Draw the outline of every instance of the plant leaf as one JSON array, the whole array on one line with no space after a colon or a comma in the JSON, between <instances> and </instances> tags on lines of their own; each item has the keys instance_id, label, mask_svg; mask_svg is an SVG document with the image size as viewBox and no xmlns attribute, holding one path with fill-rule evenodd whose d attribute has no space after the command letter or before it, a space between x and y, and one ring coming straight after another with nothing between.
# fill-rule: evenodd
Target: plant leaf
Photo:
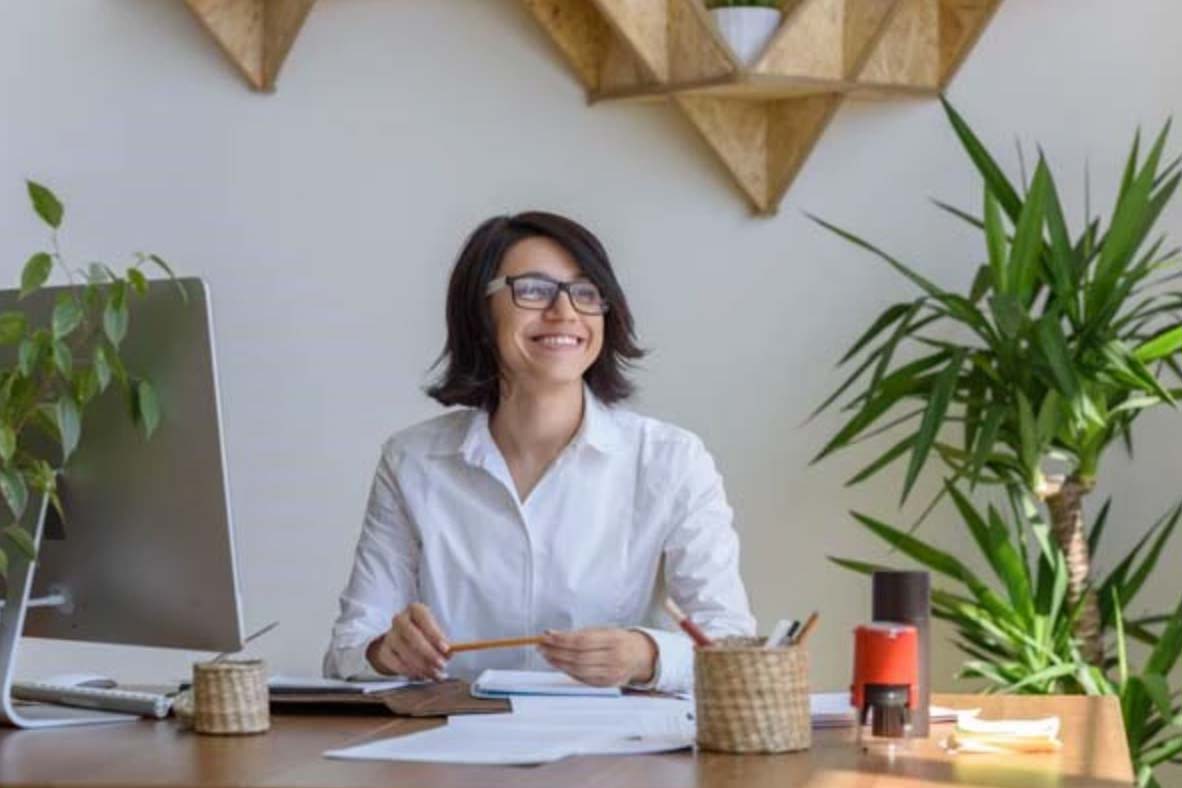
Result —
<instances>
[{"instance_id":1,"label":"plant leaf","mask_svg":"<svg viewBox=\"0 0 1182 788\"><path fill-rule=\"evenodd\" d=\"M11 425L7 423L0 423L0 457L6 465L11 460L15 452L17 444L16 434Z\"/></svg>"},{"instance_id":2,"label":"plant leaf","mask_svg":"<svg viewBox=\"0 0 1182 788\"><path fill-rule=\"evenodd\" d=\"M55 367L63 377L68 378L71 376L73 368L73 357L70 348L63 342L59 340L52 343L52 355Z\"/></svg>"},{"instance_id":3,"label":"plant leaf","mask_svg":"<svg viewBox=\"0 0 1182 788\"><path fill-rule=\"evenodd\" d=\"M1039 345L1049 364L1057 386L1066 399L1074 402L1079 396L1079 384L1073 361L1067 346L1058 317L1053 315L1046 315L1038 321L1038 335Z\"/></svg>"},{"instance_id":4,"label":"plant leaf","mask_svg":"<svg viewBox=\"0 0 1182 788\"><path fill-rule=\"evenodd\" d=\"M137 294L142 295L146 294L148 290L148 283L146 277L139 269L132 267L127 270L127 279L133 289Z\"/></svg>"},{"instance_id":5,"label":"plant leaf","mask_svg":"<svg viewBox=\"0 0 1182 788\"><path fill-rule=\"evenodd\" d=\"M55 418L61 441L64 463L72 455L77 446L81 430L81 414L78 406L71 396L64 395L58 399L55 408Z\"/></svg>"},{"instance_id":6,"label":"plant leaf","mask_svg":"<svg viewBox=\"0 0 1182 788\"><path fill-rule=\"evenodd\" d=\"M150 438L158 427L160 420L160 411L158 399L154 389L148 380L139 380L135 387L136 413L145 433L146 437Z\"/></svg>"},{"instance_id":7,"label":"plant leaf","mask_svg":"<svg viewBox=\"0 0 1182 788\"><path fill-rule=\"evenodd\" d=\"M60 226L64 211L63 206L51 190L40 184L30 180L26 182L28 193L35 211L48 225L56 229Z\"/></svg>"},{"instance_id":8,"label":"plant leaf","mask_svg":"<svg viewBox=\"0 0 1182 788\"><path fill-rule=\"evenodd\" d=\"M53 261L49 253L39 252L32 255L26 263L22 271L20 297L23 298L41 287L48 279L53 267Z\"/></svg>"},{"instance_id":9,"label":"plant leaf","mask_svg":"<svg viewBox=\"0 0 1182 788\"><path fill-rule=\"evenodd\" d=\"M1182 349L1182 323L1164 331L1134 349L1133 353L1136 358L1143 363L1150 363L1166 356L1170 356Z\"/></svg>"},{"instance_id":10,"label":"plant leaf","mask_svg":"<svg viewBox=\"0 0 1182 788\"><path fill-rule=\"evenodd\" d=\"M1096 519L1091 528L1088 535L1089 555L1094 556L1096 555L1107 520L1110 509L1112 498L1108 497L1105 501L1097 515Z\"/></svg>"},{"instance_id":11,"label":"plant leaf","mask_svg":"<svg viewBox=\"0 0 1182 788\"><path fill-rule=\"evenodd\" d=\"M1000 168L962 117L945 98L941 97L942 104L957 136L960 140L964 148L1000 204L1012 221L1016 221L1021 211L1022 201L1017 192L1005 177Z\"/></svg>"},{"instance_id":12,"label":"plant leaf","mask_svg":"<svg viewBox=\"0 0 1182 788\"><path fill-rule=\"evenodd\" d=\"M952 358L936 379L916 437L903 488L902 501L906 500L929 454L938 432L942 426L952 397L966 353L966 349L962 348L954 353Z\"/></svg>"},{"instance_id":13,"label":"plant leaf","mask_svg":"<svg viewBox=\"0 0 1182 788\"><path fill-rule=\"evenodd\" d=\"M19 519L24 513L28 499L28 489L23 476L17 469L2 469L0 473L0 490L14 518Z\"/></svg>"},{"instance_id":14,"label":"plant leaf","mask_svg":"<svg viewBox=\"0 0 1182 788\"><path fill-rule=\"evenodd\" d=\"M32 538L25 529L16 522L3 529L3 533L14 546L30 561L35 561L37 550Z\"/></svg>"},{"instance_id":15,"label":"plant leaf","mask_svg":"<svg viewBox=\"0 0 1182 788\"><path fill-rule=\"evenodd\" d=\"M111 368L107 360L107 356L102 345L94 349L92 368L95 372L96 378L100 392L105 391L109 384L112 376Z\"/></svg>"},{"instance_id":16,"label":"plant leaf","mask_svg":"<svg viewBox=\"0 0 1182 788\"><path fill-rule=\"evenodd\" d=\"M22 312L11 311L9 312L0 313L0 344L12 344L18 342L24 337L24 333L27 325L25 316Z\"/></svg>"},{"instance_id":17,"label":"plant leaf","mask_svg":"<svg viewBox=\"0 0 1182 788\"><path fill-rule=\"evenodd\" d=\"M113 346L118 347L126 335L129 319L125 298L125 290L121 289L117 284L103 311L103 326L104 332Z\"/></svg>"},{"instance_id":18,"label":"plant leaf","mask_svg":"<svg viewBox=\"0 0 1182 788\"><path fill-rule=\"evenodd\" d=\"M989 268L992 272L994 293L998 295L1010 295L1010 290L1006 266L1007 254L1007 241L1005 229L1001 218L997 199L987 184L984 189L984 225L989 261Z\"/></svg>"},{"instance_id":19,"label":"plant leaf","mask_svg":"<svg viewBox=\"0 0 1182 788\"><path fill-rule=\"evenodd\" d=\"M1010 283L1010 290L1023 306L1029 305L1034 291L1034 284L1038 274L1037 265L1043 245L1042 230L1049 175L1045 161L1040 160L1017 222L1013 244L1007 266L1007 277Z\"/></svg>"},{"instance_id":20,"label":"plant leaf","mask_svg":"<svg viewBox=\"0 0 1182 788\"><path fill-rule=\"evenodd\" d=\"M871 477L903 455L913 446L916 439L916 435L909 435L894 445L874 461L848 480L844 485L848 487L853 486Z\"/></svg>"},{"instance_id":21,"label":"plant leaf","mask_svg":"<svg viewBox=\"0 0 1182 788\"><path fill-rule=\"evenodd\" d=\"M63 339L73 332L82 321L84 316L83 308L77 298L68 293L62 293L57 300L52 316L52 331L55 339Z\"/></svg>"}]
</instances>

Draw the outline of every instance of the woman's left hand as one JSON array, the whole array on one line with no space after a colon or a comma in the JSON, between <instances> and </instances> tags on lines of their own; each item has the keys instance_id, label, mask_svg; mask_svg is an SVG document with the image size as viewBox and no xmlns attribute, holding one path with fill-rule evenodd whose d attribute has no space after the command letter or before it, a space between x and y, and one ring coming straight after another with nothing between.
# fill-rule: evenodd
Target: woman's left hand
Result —
<instances>
[{"instance_id":1,"label":"woman's left hand","mask_svg":"<svg viewBox=\"0 0 1182 788\"><path fill-rule=\"evenodd\" d=\"M646 683L652 679L658 653L656 645L650 637L639 631L615 628L589 628L575 631L547 630L538 649L552 666L587 684L598 686L619 686L632 683Z\"/></svg>"}]
</instances>

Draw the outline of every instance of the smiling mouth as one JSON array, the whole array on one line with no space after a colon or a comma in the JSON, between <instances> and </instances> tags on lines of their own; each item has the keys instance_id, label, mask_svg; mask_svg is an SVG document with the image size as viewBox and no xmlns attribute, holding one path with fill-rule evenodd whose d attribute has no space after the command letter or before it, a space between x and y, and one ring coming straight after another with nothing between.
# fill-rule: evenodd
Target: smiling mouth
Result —
<instances>
[{"instance_id":1,"label":"smiling mouth","mask_svg":"<svg viewBox=\"0 0 1182 788\"><path fill-rule=\"evenodd\" d=\"M554 349L579 348L586 342L583 338L570 335L555 335L542 335L531 338L531 341L546 348Z\"/></svg>"}]
</instances>

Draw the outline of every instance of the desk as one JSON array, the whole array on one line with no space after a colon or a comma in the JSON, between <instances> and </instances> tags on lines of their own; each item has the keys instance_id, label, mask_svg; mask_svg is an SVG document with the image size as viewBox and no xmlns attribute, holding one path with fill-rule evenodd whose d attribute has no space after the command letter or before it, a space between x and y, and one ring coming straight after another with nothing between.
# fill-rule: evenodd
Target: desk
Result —
<instances>
[{"instance_id":1,"label":"desk","mask_svg":"<svg viewBox=\"0 0 1182 788\"><path fill-rule=\"evenodd\" d=\"M933 738L894 764L862 755L844 742L851 729L816 731L812 750L794 755L741 756L699 752L627 757L578 757L538 767L487 767L327 760L320 755L325 750L431 727L440 722L386 717L275 715L270 734L250 737L211 737L180 731L172 720L44 731L0 730L0 784L6 788L81 786L297 786L301 788L388 788L395 786L453 788L587 786L675 786L752 788L806 785L810 788L892 788L957 784L1030 788L1039 786L1113 788L1133 781L1118 703L1116 698L936 695L933 702L956 708L980 707L988 717L1032 717L1059 714L1065 748L1058 754L1017 756L963 755L952 758L942 753L936 743L951 726L933 725Z\"/></svg>"}]
</instances>

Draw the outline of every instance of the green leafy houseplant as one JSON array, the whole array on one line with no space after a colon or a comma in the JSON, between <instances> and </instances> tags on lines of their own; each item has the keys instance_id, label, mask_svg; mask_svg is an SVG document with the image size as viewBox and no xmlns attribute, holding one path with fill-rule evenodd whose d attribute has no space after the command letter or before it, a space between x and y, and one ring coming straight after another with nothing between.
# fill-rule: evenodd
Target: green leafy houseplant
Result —
<instances>
[{"instance_id":1,"label":"green leafy houseplant","mask_svg":"<svg viewBox=\"0 0 1182 788\"><path fill-rule=\"evenodd\" d=\"M139 254L123 276L104 264L93 263L84 274L70 269L59 250L58 233L65 212L62 204L48 188L30 181L26 186L34 210L50 229L50 251L38 251L25 262L21 277L21 300L43 287L56 267L74 284L80 275L86 281L82 287L65 290L56 297L49 326L34 325L25 311L17 309L0 313L0 345L14 346L13 362L0 366L0 489L11 520L0 532L0 576L6 576L11 548L19 550L31 560L34 556L34 542L21 523L32 492L46 496L62 515L56 476L79 444L85 406L114 383L125 389L133 417L149 438L160 420L158 397L148 380L131 375L120 357L120 346L128 330L130 298L147 293L148 283L142 269L153 264L172 276L171 267L156 254ZM44 440L36 441L34 432L61 448L51 456L45 456Z\"/></svg>"},{"instance_id":2,"label":"green leafy houseplant","mask_svg":"<svg viewBox=\"0 0 1182 788\"><path fill-rule=\"evenodd\" d=\"M881 258L920 289L918 298L888 307L855 342L840 364L860 359L855 369L817 411L827 409L860 382L846 408L852 414L816 459L895 429L904 432L850 482L859 483L906 456L902 497L905 501L929 459L940 461L950 477L939 496L951 495L986 560L1002 580L1004 594L991 589L956 561L912 536L863 515L854 515L875 534L963 586L953 597L942 596L934 602L940 614L957 624L959 643L976 658L965 670L1007 690L1112 692L1121 694L1130 743L1144 783L1152 780L1152 766L1182 753L1179 712L1164 683L1182 648L1177 612L1126 623L1125 606L1148 577L1177 520L1177 512L1159 523L1154 543L1134 567L1145 541L1101 583L1094 580L1091 561L1104 520L1087 531L1082 500L1094 487L1105 451L1116 440L1132 446L1132 424L1144 410L1162 404L1174 405L1182 372L1182 294L1171 288L1180 254L1152 235L1154 224L1180 184L1178 160L1162 165L1168 124L1142 160L1139 142L1134 142L1107 227L1087 207L1083 230L1070 234L1054 180L1041 155L1029 184L1017 190L958 113L944 103L953 128L984 181L983 211L979 217L942 203L936 205L984 232L987 262L975 268L966 294L944 289L859 237L818 219L821 224ZM958 486L995 485L1011 503L1009 526L996 511L974 517ZM1128 673L1128 636L1147 642L1152 649L1142 674ZM1114 636L1118 657L1105 656L1105 638ZM1028 545L1037 542L1032 569Z\"/></svg>"}]
</instances>

